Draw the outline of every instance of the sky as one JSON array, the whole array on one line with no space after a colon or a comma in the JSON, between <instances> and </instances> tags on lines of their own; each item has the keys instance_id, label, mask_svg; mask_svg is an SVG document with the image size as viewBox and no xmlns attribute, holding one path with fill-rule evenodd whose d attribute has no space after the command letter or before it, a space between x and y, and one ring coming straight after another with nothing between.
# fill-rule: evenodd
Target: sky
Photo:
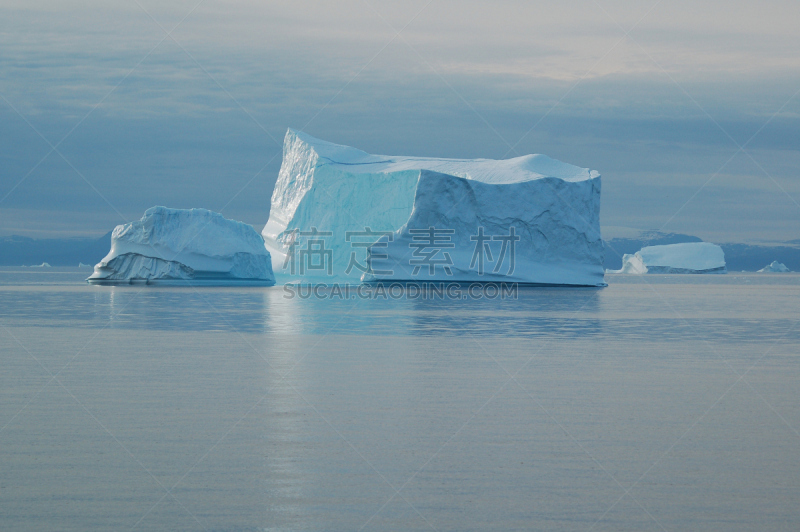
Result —
<instances>
[{"instance_id":1,"label":"sky","mask_svg":"<svg viewBox=\"0 0 800 532\"><path fill-rule=\"evenodd\" d=\"M713 242L761 242L800 239L800 31L800 1L537 1L357 0L279 2L219 0L158 1L142 0L1 0L0 5L0 236L15 234L38 238L103 235L116 225L138 219L149 206L204 207L261 228L267 222L272 189L280 167L282 139L288 127L373 153L465 158L505 158L538 152L602 173L601 227L606 238L648 230L688 233Z\"/></svg>"}]
</instances>

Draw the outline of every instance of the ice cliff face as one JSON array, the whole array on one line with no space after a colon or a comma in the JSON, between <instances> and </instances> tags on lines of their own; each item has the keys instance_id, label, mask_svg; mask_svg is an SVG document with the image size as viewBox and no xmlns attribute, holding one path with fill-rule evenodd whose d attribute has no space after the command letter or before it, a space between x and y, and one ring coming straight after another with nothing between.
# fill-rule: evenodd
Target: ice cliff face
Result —
<instances>
[{"instance_id":1,"label":"ice cliff face","mask_svg":"<svg viewBox=\"0 0 800 532\"><path fill-rule=\"evenodd\" d=\"M615 273L643 274L648 273L663 273L718 274L727 273L723 250L718 245L704 242L685 243L645 247L632 255L626 253L623 257L623 267Z\"/></svg>"},{"instance_id":2,"label":"ice cliff face","mask_svg":"<svg viewBox=\"0 0 800 532\"><path fill-rule=\"evenodd\" d=\"M258 281L262 284L274 284L270 255L264 246L263 240L250 225L224 218L221 214L202 209L171 209L163 207L154 207L147 210L141 220L116 227L112 234L110 252L96 267L88 281L94 283L128 281L188 281L203 282L226 281Z\"/></svg>"},{"instance_id":3,"label":"ice cliff face","mask_svg":"<svg viewBox=\"0 0 800 532\"><path fill-rule=\"evenodd\" d=\"M500 281L548 284L603 286L603 250L599 227L600 177L597 172L577 167L536 154L507 160L465 160L371 155L353 148L332 144L289 129L285 137L283 162L272 198L270 218L262 232L276 273L323 280L330 279L355 281L432 280L493 282Z\"/></svg>"}]
</instances>

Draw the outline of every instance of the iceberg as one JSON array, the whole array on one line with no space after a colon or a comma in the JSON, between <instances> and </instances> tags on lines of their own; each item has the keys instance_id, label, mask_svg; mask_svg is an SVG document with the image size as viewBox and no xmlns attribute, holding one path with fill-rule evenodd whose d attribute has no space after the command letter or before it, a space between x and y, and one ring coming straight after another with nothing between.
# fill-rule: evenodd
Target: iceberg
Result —
<instances>
[{"instance_id":1,"label":"iceberg","mask_svg":"<svg viewBox=\"0 0 800 532\"><path fill-rule=\"evenodd\" d=\"M599 224L601 179L598 172L564 163L542 155L529 155L506 160L437 158L373 155L354 148L330 143L290 129L285 135L282 164L272 197L269 219L261 234L273 258L273 270L279 275L319 280L382 282L389 281L438 280L461 282L514 282L550 285L603 286L603 248Z\"/></svg>"},{"instance_id":2,"label":"iceberg","mask_svg":"<svg viewBox=\"0 0 800 532\"><path fill-rule=\"evenodd\" d=\"M154 207L147 210L140 220L117 226L111 235L111 251L94 267L94 273L86 280L91 283L113 283L143 281L149 283L236 284L242 283L249 284L271 285L275 282L269 253L264 246L264 241L252 226L224 218L221 214L203 209L172 209L164 207Z\"/></svg>"},{"instance_id":3,"label":"iceberg","mask_svg":"<svg viewBox=\"0 0 800 532\"><path fill-rule=\"evenodd\" d=\"M727 272L723 249L719 246L711 243L701 242L675 244L645 247L634 254L624 254L622 269L611 272L635 274L658 273L722 274Z\"/></svg>"},{"instance_id":4,"label":"iceberg","mask_svg":"<svg viewBox=\"0 0 800 532\"><path fill-rule=\"evenodd\" d=\"M772 263L757 271L760 273L785 273L790 271L785 265L777 261L773 261Z\"/></svg>"}]
</instances>

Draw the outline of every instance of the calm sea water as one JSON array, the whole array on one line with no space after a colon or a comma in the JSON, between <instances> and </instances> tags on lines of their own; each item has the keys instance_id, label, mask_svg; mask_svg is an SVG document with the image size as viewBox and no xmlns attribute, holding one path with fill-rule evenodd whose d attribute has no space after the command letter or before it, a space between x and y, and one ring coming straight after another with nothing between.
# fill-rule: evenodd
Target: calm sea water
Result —
<instances>
[{"instance_id":1,"label":"calm sea water","mask_svg":"<svg viewBox=\"0 0 800 532\"><path fill-rule=\"evenodd\" d=\"M605 289L520 289L517 299L445 300L400 299L352 300L287 299L284 288L89 286L82 282L89 271L0 269L0 529L5 530L647 530L798 530L800 515L800 276L793 274L730 274L723 276L608 276Z\"/></svg>"}]
</instances>

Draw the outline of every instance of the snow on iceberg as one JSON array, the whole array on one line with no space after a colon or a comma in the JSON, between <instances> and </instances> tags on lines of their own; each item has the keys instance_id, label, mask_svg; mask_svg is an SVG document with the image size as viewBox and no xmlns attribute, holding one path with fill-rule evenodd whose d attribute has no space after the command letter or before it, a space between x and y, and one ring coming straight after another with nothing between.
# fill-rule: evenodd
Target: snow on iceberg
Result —
<instances>
[{"instance_id":1,"label":"snow on iceberg","mask_svg":"<svg viewBox=\"0 0 800 532\"><path fill-rule=\"evenodd\" d=\"M557 161L543 155L529 155L507 160L457 159L372 155L353 148L323 141L290 129L285 136L282 167L272 196L270 217L261 234L273 258L275 273L320 280L375 281L443 280L447 281L512 282L558 285L603 286L603 251L599 223L601 179L598 172Z\"/></svg>"},{"instance_id":2,"label":"snow on iceberg","mask_svg":"<svg viewBox=\"0 0 800 532\"><path fill-rule=\"evenodd\" d=\"M785 273L790 271L785 265L777 261L773 261L772 263L757 271L760 273Z\"/></svg>"},{"instance_id":3,"label":"snow on iceberg","mask_svg":"<svg viewBox=\"0 0 800 532\"><path fill-rule=\"evenodd\" d=\"M115 228L111 238L111 251L94 267L94 272L87 280L91 283L106 283L142 281L151 282L188 282L209 284L246 282L268 285L274 284L270 255L258 233L249 225L224 218L221 214L203 209L171 209L164 207L154 207L147 210L141 219Z\"/></svg>"},{"instance_id":4,"label":"snow on iceberg","mask_svg":"<svg viewBox=\"0 0 800 532\"><path fill-rule=\"evenodd\" d=\"M651 273L683 273L700 274L711 273L716 274L727 273L723 250L718 245L704 242L693 242L656 246L649 246L644 248L632 255L628 254L623 255L623 268L613 273L623 273L640 274Z\"/></svg>"}]
</instances>

